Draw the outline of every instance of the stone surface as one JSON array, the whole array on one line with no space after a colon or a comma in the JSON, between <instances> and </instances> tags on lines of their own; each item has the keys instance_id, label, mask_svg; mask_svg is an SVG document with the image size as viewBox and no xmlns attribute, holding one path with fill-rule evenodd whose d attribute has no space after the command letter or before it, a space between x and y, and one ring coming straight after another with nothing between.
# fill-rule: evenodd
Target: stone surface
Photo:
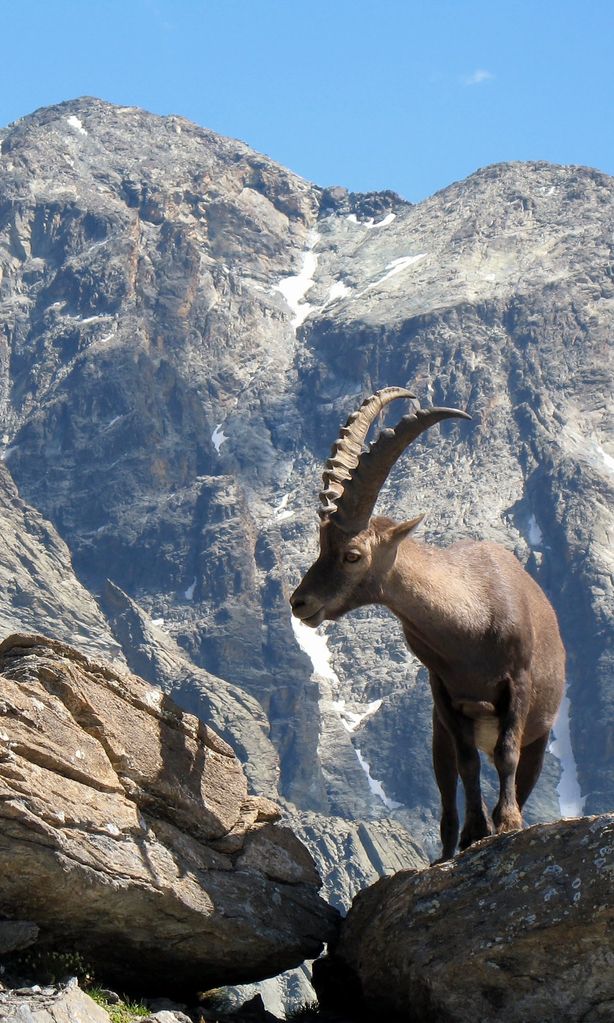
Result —
<instances>
[{"instance_id":1,"label":"stone surface","mask_svg":"<svg viewBox=\"0 0 614 1023\"><path fill-rule=\"evenodd\" d=\"M37 948L75 949L118 989L164 994L200 990L222 983L257 980L294 966L315 955L334 932L336 912L317 895L320 882L309 853L289 829L272 823L281 814L270 800L248 795L245 775L230 746L205 723L179 709L165 693L126 673L119 673L56 641L16 634L0 644L0 913L7 917L26 916L40 928Z\"/></svg>"},{"instance_id":2,"label":"stone surface","mask_svg":"<svg viewBox=\"0 0 614 1023\"><path fill-rule=\"evenodd\" d=\"M310 184L242 144L176 118L83 98L37 112L0 132L0 389L2 522L7 524L0 589L4 628L42 632L126 664L198 714L209 704L213 726L238 750L253 794L278 794L293 815L310 815L314 850L337 828L337 896L344 902L365 875L345 854L343 834L390 821L390 845L382 859L395 862L404 832L438 854L438 798L430 761L430 698L425 674L405 650L397 623L376 609L362 610L329 628L316 674L291 627L287 597L316 551L315 511L321 467L341 423L361 396L385 384L411 385L422 401L469 407L473 423L442 427L420 441L393 473L378 507L400 518L428 511L423 538L442 545L462 536L492 538L512 548L544 587L558 611L568 654L572 759L554 746L526 815L528 822L611 809L614 790L614 673L612 659L612 452L610 440L613 179L588 168L515 163L486 168L413 207L389 191L363 196ZM348 841L349 855L362 857L361 842Z\"/></svg>"},{"instance_id":3,"label":"stone surface","mask_svg":"<svg viewBox=\"0 0 614 1023\"><path fill-rule=\"evenodd\" d=\"M210 723L233 747L244 767L252 792L277 794L279 783L279 756L271 740L268 720L259 702L239 686L231 684L196 666L171 636L118 587L108 581L100 598L111 628L129 654L132 670L151 681L171 697L183 709Z\"/></svg>"},{"instance_id":4,"label":"stone surface","mask_svg":"<svg viewBox=\"0 0 614 1023\"><path fill-rule=\"evenodd\" d=\"M110 1018L107 1012L83 991L79 987L75 980L62 987L43 991L35 988L21 992L12 991L0 992L0 1019L8 1023L110 1023Z\"/></svg>"},{"instance_id":5,"label":"stone surface","mask_svg":"<svg viewBox=\"0 0 614 1023\"><path fill-rule=\"evenodd\" d=\"M315 980L323 1001L332 998L331 991L347 1006L351 1000L350 987L365 1012L421 1023L526 1023L526 1019L549 1023L605 1023L614 1017L614 814L531 827L523 832L487 839L445 864L420 871L405 871L381 880L357 896L321 976Z\"/></svg>"},{"instance_id":6,"label":"stone surface","mask_svg":"<svg viewBox=\"0 0 614 1023\"><path fill-rule=\"evenodd\" d=\"M94 598L75 576L68 548L49 521L22 500L6 466L0 461L0 591L0 637L14 630L17 622L24 631L39 631L44 624L51 635L66 642L77 644L84 652L111 660L119 666L126 664L119 643L114 637Z\"/></svg>"},{"instance_id":7,"label":"stone surface","mask_svg":"<svg viewBox=\"0 0 614 1023\"><path fill-rule=\"evenodd\" d=\"M0 920L0 955L26 948L35 943L39 933L39 929L36 924L31 921L17 920Z\"/></svg>"},{"instance_id":8,"label":"stone surface","mask_svg":"<svg viewBox=\"0 0 614 1023\"><path fill-rule=\"evenodd\" d=\"M143 1018L143 1023L192 1023L191 1018L181 1011L177 1010L160 1009Z\"/></svg>"}]
</instances>

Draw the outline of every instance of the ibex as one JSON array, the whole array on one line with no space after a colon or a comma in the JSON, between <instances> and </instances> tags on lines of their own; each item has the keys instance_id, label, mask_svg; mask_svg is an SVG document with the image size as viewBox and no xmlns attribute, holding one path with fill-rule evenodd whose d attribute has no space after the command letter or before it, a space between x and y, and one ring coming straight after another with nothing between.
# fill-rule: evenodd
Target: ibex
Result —
<instances>
[{"instance_id":1,"label":"ibex","mask_svg":"<svg viewBox=\"0 0 614 1023\"><path fill-rule=\"evenodd\" d=\"M408 647L428 670L433 698L433 764L442 804L441 833L443 861L453 857L458 843L459 823L456 801L458 774L465 791L465 820L459 843L461 850L495 831L504 832L522 828L521 810L539 776L550 731L563 693L565 656L554 611L541 589L509 551L491 542L459 541L445 550L417 542L410 537L424 515L399 524L386 517L370 517L381 488L396 460L412 441L437 422L452 417L471 419L467 413L451 408L419 409L403 417L394 429L384 429L369 449L364 447L369 428L385 405L397 398L411 399L416 396L401 387L386 387L367 399L347 420L325 466L321 499L320 554L290 598L293 615L312 628L366 604L383 604L400 620ZM481 795L479 749L492 757L499 776L500 791L491 822Z\"/></svg>"}]
</instances>

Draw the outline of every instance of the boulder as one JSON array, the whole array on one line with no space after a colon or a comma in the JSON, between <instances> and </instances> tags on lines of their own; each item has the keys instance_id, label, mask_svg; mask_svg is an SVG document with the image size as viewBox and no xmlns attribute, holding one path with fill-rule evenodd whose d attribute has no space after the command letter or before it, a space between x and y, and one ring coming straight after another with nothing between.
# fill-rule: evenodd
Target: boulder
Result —
<instances>
[{"instance_id":1,"label":"boulder","mask_svg":"<svg viewBox=\"0 0 614 1023\"><path fill-rule=\"evenodd\" d=\"M451 861L422 870L406 870L381 880L357 895L330 956L316 965L314 982L322 1003L331 1005L341 991L344 1006L353 1001L390 1019L428 1023L524 1023L530 1019L542 1023L605 1023L614 1019L614 813L533 826L527 830L484 840Z\"/></svg>"},{"instance_id":2,"label":"boulder","mask_svg":"<svg viewBox=\"0 0 614 1023\"><path fill-rule=\"evenodd\" d=\"M39 931L38 927L30 921L14 920L0 920L0 955L1 955L24 949L35 943L38 937Z\"/></svg>"},{"instance_id":3,"label":"boulder","mask_svg":"<svg viewBox=\"0 0 614 1023\"><path fill-rule=\"evenodd\" d=\"M97 976L121 989L167 994L265 978L315 956L334 933L338 913L318 896L319 878L310 855L292 831L275 823L280 811L266 798L248 795L245 775L230 746L198 718L181 711L168 696L136 677L91 660L64 644L37 636L13 635L0 644L0 917L32 920L40 930L37 948L75 949L93 965Z\"/></svg>"},{"instance_id":4,"label":"boulder","mask_svg":"<svg viewBox=\"0 0 614 1023\"><path fill-rule=\"evenodd\" d=\"M7 1023L110 1023L109 1014L80 988L74 977L66 985L42 988L38 985L14 991L9 990L0 992L0 1021Z\"/></svg>"}]
</instances>

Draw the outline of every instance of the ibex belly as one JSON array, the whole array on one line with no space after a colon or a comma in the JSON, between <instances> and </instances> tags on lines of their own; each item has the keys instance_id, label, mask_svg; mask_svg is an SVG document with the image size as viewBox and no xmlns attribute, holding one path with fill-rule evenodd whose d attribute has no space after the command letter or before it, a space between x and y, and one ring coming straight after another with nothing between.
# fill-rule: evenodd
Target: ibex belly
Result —
<instances>
[{"instance_id":1,"label":"ibex belly","mask_svg":"<svg viewBox=\"0 0 614 1023\"><path fill-rule=\"evenodd\" d=\"M491 717L475 719L474 730L474 738L477 748L488 755L491 760L493 759L495 747L499 736L499 719L495 716Z\"/></svg>"},{"instance_id":2,"label":"ibex belly","mask_svg":"<svg viewBox=\"0 0 614 1023\"><path fill-rule=\"evenodd\" d=\"M486 754L492 759L497 741L499 737L499 727L500 723L493 702L463 699L454 702L455 709L460 710L463 715L474 721L474 740L478 749Z\"/></svg>"}]
</instances>

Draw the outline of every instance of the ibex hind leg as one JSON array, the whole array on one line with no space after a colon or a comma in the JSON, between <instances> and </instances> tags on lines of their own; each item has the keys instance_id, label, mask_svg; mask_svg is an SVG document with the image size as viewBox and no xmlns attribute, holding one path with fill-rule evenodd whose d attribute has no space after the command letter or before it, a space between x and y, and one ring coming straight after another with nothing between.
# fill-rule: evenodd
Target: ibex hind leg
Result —
<instances>
[{"instance_id":1,"label":"ibex hind leg","mask_svg":"<svg viewBox=\"0 0 614 1023\"><path fill-rule=\"evenodd\" d=\"M443 859L450 858L455 851L457 822L456 799L456 776L460 775L465 795L465 819L460 838L460 850L465 849L474 842L492 833L492 826L481 794L480 783L480 759L473 740L473 721L452 708L449 695L438 676L431 672L430 679L435 707L434 752L436 741L441 744L442 756L434 758L436 776L442 797L443 810L441 831L444 846ZM452 774L450 762L453 750L456 768L454 775L454 798L452 802Z\"/></svg>"},{"instance_id":2,"label":"ibex hind leg","mask_svg":"<svg viewBox=\"0 0 614 1023\"><path fill-rule=\"evenodd\" d=\"M549 731L527 746L522 748L516 773L516 799L521 810L533 789L540 775L545 753L550 735Z\"/></svg>"},{"instance_id":3,"label":"ibex hind leg","mask_svg":"<svg viewBox=\"0 0 614 1023\"><path fill-rule=\"evenodd\" d=\"M433 763L435 776L441 797L442 809L440 832L442 844L442 856L434 862L441 863L452 858L456 850L459 833L459 820L457 806L457 792L458 774L455 749L453 739L433 708Z\"/></svg>"},{"instance_id":4,"label":"ibex hind leg","mask_svg":"<svg viewBox=\"0 0 614 1023\"><path fill-rule=\"evenodd\" d=\"M459 845L461 851L466 849L474 843L493 834L493 825L481 794L480 783L480 758L477 749L469 743L462 741L457 741L457 762L465 793L465 818Z\"/></svg>"},{"instance_id":5,"label":"ibex hind leg","mask_svg":"<svg viewBox=\"0 0 614 1023\"><path fill-rule=\"evenodd\" d=\"M520 829L524 826L517 794L518 775L522 751L521 746L521 738L526 718L531 687L530 678L526 672L516 678L514 686L510 678L502 699L499 736L494 749L494 763L499 776L500 788L499 800L493 811L493 820L497 833L505 833ZM530 766L523 778L523 783L529 783L531 773ZM533 785L537 776L533 777Z\"/></svg>"}]
</instances>

